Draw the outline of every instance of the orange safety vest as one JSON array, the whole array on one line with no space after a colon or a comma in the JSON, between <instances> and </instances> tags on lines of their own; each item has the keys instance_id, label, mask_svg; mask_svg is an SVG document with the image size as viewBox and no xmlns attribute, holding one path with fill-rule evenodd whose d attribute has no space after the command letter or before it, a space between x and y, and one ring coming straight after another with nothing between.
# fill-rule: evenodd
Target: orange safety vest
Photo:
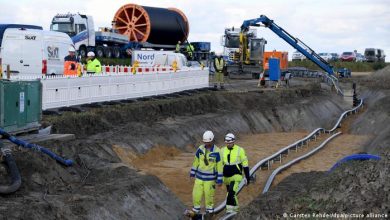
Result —
<instances>
[{"instance_id":1,"label":"orange safety vest","mask_svg":"<svg viewBox=\"0 0 390 220\"><path fill-rule=\"evenodd\" d=\"M69 76L73 75L77 75L78 66L77 62L73 61L65 61L64 66L64 75Z\"/></svg>"}]
</instances>

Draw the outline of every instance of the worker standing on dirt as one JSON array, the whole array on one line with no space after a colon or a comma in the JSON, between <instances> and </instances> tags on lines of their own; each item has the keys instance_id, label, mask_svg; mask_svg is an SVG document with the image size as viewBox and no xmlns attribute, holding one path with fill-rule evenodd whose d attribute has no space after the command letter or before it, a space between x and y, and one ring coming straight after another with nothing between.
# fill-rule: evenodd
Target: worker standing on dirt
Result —
<instances>
[{"instance_id":1,"label":"worker standing on dirt","mask_svg":"<svg viewBox=\"0 0 390 220\"><path fill-rule=\"evenodd\" d=\"M76 56L76 52L74 47L72 46L70 46L68 50L69 54L64 59L64 75L68 76L73 75L77 75L78 60Z\"/></svg>"},{"instance_id":2,"label":"worker standing on dirt","mask_svg":"<svg viewBox=\"0 0 390 220\"><path fill-rule=\"evenodd\" d=\"M218 87L218 83L221 89L224 89L224 76L223 71L225 64L225 62L223 58L221 53L217 53L214 59L214 67L215 71L214 80L214 87L215 89Z\"/></svg>"},{"instance_id":3,"label":"worker standing on dirt","mask_svg":"<svg viewBox=\"0 0 390 220\"><path fill-rule=\"evenodd\" d=\"M88 74L90 74L101 73L102 69L100 61L96 58L95 57L95 53L91 51L87 53L87 60L86 69Z\"/></svg>"},{"instance_id":4,"label":"worker standing on dirt","mask_svg":"<svg viewBox=\"0 0 390 220\"><path fill-rule=\"evenodd\" d=\"M203 193L205 194L205 198L206 214L210 214L214 212L214 200L215 188L216 182L220 187L222 184L222 162L220 153L220 149L214 144L214 135L212 131L206 131L203 135L203 145L199 146L196 152L190 174L191 179L195 176L195 181L193 189L193 206L192 210L197 214L200 212Z\"/></svg>"},{"instance_id":5,"label":"worker standing on dirt","mask_svg":"<svg viewBox=\"0 0 390 220\"><path fill-rule=\"evenodd\" d=\"M223 164L223 181L227 188L226 211L227 213L238 212L239 208L237 196L238 189L239 185L242 180L244 181L246 185L249 185L250 180L249 171L248 160L244 149L239 146L235 144L235 137L233 133L228 133L225 137L225 142L227 145L223 147L221 151ZM243 178L243 171L245 175L245 178Z\"/></svg>"}]
</instances>

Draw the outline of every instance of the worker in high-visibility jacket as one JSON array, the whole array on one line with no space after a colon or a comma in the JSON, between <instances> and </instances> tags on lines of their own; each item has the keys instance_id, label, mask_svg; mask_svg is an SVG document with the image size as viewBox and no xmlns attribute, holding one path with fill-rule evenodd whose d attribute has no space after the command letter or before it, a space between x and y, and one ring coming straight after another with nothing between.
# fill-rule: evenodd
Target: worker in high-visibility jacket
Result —
<instances>
[{"instance_id":1,"label":"worker in high-visibility jacket","mask_svg":"<svg viewBox=\"0 0 390 220\"><path fill-rule=\"evenodd\" d=\"M78 60L76 56L75 49L73 46L70 46L68 50L69 54L64 59L64 75L69 76L73 75L75 76L77 75L78 65Z\"/></svg>"},{"instance_id":2,"label":"worker in high-visibility jacket","mask_svg":"<svg viewBox=\"0 0 390 220\"><path fill-rule=\"evenodd\" d=\"M223 163L223 181L227 188L226 209L226 213L238 212L239 208L237 196L238 188L241 181L244 181L245 185L249 185L250 181L248 160L244 149L239 146L235 144L235 137L233 133L228 133L225 137L225 141L226 145L221 150L222 159ZM245 178L243 178L243 173L245 174Z\"/></svg>"},{"instance_id":3,"label":"worker in high-visibility jacket","mask_svg":"<svg viewBox=\"0 0 390 220\"><path fill-rule=\"evenodd\" d=\"M100 61L96 58L95 57L95 53L91 51L87 53L87 59L86 70L88 74L102 73L102 69Z\"/></svg>"},{"instance_id":4,"label":"worker in high-visibility jacket","mask_svg":"<svg viewBox=\"0 0 390 220\"><path fill-rule=\"evenodd\" d=\"M175 52L176 53L180 53L181 41L178 41L176 45Z\"/></svg>"},{"instance_id":5,"label":"worker in high-visibility jacket","mask_svg":"<svg viewBox=\"0 0 390 220\"><path fill-rule=\"evenodd\" d=\"M225 64L225 62L223 58L221 53L217 53L214 59L214 67L215 71L214 76L214 88L217 88L219 83L220 88L223 89L224 89L224 76L223 71Z\"/></svg>"},{"instance_id":6,"label":"worker in high-visibility jacket","mask_svg":"<svg viewBox=\"0 0 390 220\"><path fill-rule=\"evenodd\" d=\"M186 51L188 55L188 59L190 60L194 60L193 59L194 46L192 44L188 43L186 47Z\"/></svg>"},{"instance_id":7,"label":"worker in high-visibility jacket","mask_svg":"<svg viewBox=\"0 0 390 220\"><path fill-rule=\"evenodd\" d=\"M195 181L193 189L193 206L192 210L196 213L199 213L201 208L201 204L203 193L205 196L205 200L206 214L210 214L214 212L214 200L215 188L216 184L221 187L223 178L222 180L223 175L222 170L222 162L220 153L220 149L214 144L214 135L212 131L206 131L203 135L203 140L204 144L199 147L196 152L190 173L191 180L195 177Z\"/></svg>"}]
</instances>

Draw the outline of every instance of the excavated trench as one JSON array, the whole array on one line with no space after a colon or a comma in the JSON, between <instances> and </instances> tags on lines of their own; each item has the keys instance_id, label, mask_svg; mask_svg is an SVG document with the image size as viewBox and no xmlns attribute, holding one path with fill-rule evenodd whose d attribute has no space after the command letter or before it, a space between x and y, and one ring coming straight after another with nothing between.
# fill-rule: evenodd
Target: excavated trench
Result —
<instances>
[{"instance_id":1,"label":"excavated trench","mask_svg":"<svg viewBox=\"0 0 390 220\"><path fill-rule=\"evenodd\" d=\"M350 138L340 140L338 137L325 148L339 148L364 136L368 139L361 139L357 145L363 145L362 151L381 156L381 161L356 161L347 163L330 173L314 171L308 169L304 172L306 164L314 160L318 163L323 163L323 159L329 156L322 157L322 151L306 160L301 164L294 165L289 171L300 171L287 177L266 194L256 198L237 215L234 219L279 219L285 217L294 218L302 214L308 218L315 219L321 214L351 214L365 217L369 219L388 219L390 215L390 132L389 128L390 118L390 66L367 77L357 78L345 81L350 82L357 82L359 96L365 99L365 111L355 119L348 122L342 132L349 133ZM337 218L353 218L343 216ZM283 174L279 178L283 178Z\"/></svg>"},{"instance_id":2,"label":"excavated trench","mask_svg":"<svg viewBox=\"0 0 390 220\"><path fill-rule=\"evenodd\" d=\"M75 166L66 169L45 156L34 152L13 151L21 172L23 183L21 189L12 195L0 196L0 215L10 219L148 219L153 219L157 216L161 219L181 219L183 210L190 205L192 184L188 178L188 171L201 136L205 130L213 130L216 135L217 143L221 144L224 133L233 132L239 136L238 143L247 149L250 161L255 161L300 138L317 127L330 128L344 110L350 108L350 104L339 97L321 89L318 83L308 83L304 86L278 90L249 90L243 87L225 91L194 91L169 97L156 97L151 100L139 101L109 105L84 107L85 112L77 113L66 112L60 116L45 116L44 121L45 125L52 125L55 133L76 133L76 139L67 142L53 141L41 143L57 153L76 160ZM322 164L311 162L304 168L308 170L325 170L344 155L359 151L360 145L366 137L347 135L347 140L341 140L342 148L337 144L327 153L321 154ZM261 173L257 178L257 182L242 192L243 206L254 199L264 178ZM4 167L0 166L0 184L4 184L8 181ZM221 201L224 196L223 190L219 190L216 201ZM304 149L296 153L303 153Z\"/></svg>"}]
</instances>

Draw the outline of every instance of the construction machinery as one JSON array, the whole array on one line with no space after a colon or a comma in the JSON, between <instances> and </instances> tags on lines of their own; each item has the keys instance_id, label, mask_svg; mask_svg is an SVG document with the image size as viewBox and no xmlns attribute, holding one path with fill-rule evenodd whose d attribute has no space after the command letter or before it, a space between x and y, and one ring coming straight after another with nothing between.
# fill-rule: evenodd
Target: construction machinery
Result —
<instances>
[{"instance_id":1,"label":"construction machinery","mask_svg":"<svg viewBox=\"0 0 390 220\"><path fill-rule=\"evenodd\" d=\"M285 41L313 62L330 75L334 74L333 68L327 61L322 58L312 49L300 40L294 37L282 28L277 25L270 19L266 15L261 15L260 17L255 19L245 20L241 26L241 30L240 34L244 36L249 32L251 32L249 28L254 26L257 27L261 26L262 23L263 26L268 28Z\"/></svg>"},{"instance_id":2,"label":"construction machinery","mask_svg":"<svg viewBox=\"0 0 390 220\"><path fill-rule=\"evenodd\" d=\"M231 78L258 78L260 73L262 72L262 67L264 48L266 43L267 43L265 39L261 38L257 38L256 31L255 29L249 29L245 31L245 32L233 27L234 28L226 28L222 40L222 45L224 48L224 55L227 59L226 71L230 79Z\"/></svg>"}]
</instances>

